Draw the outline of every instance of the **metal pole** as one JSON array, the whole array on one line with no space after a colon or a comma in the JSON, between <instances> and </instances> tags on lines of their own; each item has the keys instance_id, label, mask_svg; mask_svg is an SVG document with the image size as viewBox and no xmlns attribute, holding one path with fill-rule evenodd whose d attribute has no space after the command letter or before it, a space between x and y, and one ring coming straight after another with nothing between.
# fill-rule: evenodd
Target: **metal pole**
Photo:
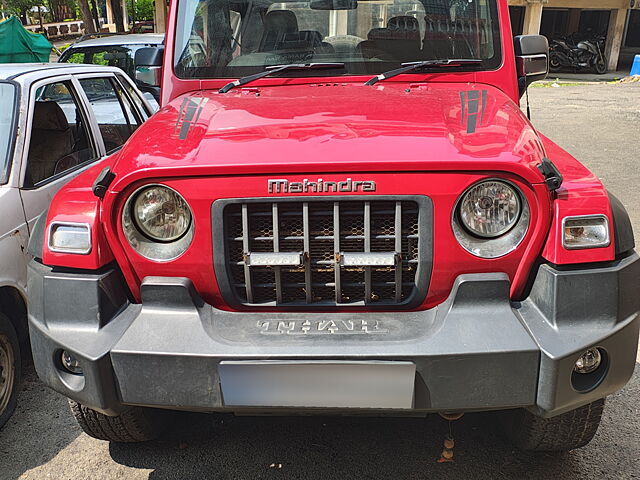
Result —
<instances>
[{"instance_id":1,"label":"metal pole","mask_svg":"<svg viewBox=\"0 0 640 480\"><path fill-rule=\"evenodd\" d=\"M43 32L44 33L42 18L41 11L41 6L39 5L37 6L38 10L39 22L40 28Z\"/></svg>"}]
</instances>

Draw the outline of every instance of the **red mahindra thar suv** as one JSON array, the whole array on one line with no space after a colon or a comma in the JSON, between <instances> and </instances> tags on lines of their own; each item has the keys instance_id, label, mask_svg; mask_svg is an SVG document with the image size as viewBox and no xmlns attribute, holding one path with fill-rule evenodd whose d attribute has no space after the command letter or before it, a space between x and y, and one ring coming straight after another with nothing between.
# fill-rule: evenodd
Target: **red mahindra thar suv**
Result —
<instances>
[{"instance_id":1,"label":"red mahindra thar suv","mask_svg":"<svg viewBox=\"0 0 640 480\"><path fill-rule=\"evenodd\" d=\"M37 372L45 383L67 397L82 429L96 438L125 442L152 439L162 427L161 409L234 412L410 414L502 410L506 432L521 449L568 450L587 444L597 430L606 396L620 389L633 373L638 343L640 267L627 212L589 170L533 128L517 104L529 83L546 75L548 46L543 36L512 36L506 0L295 0L180 0L172 2L164 58L141 49L136 60L147 80L162 79L162 109L138 129L122 148L79 176L58 193L35 227L29 276L30 332Z\"/></svg>"}]
</instances>

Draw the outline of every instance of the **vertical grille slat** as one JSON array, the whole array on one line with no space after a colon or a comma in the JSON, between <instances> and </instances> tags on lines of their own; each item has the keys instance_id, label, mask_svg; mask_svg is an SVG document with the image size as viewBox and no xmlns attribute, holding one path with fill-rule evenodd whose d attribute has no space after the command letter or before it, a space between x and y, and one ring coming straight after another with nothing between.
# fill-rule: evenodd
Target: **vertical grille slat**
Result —
<instances>
[{"instance_id":1,"label":"vertical grille slat","mask_svg":"<svg viewBox=\"0 0 640 480\"><path fill-rule=\"evenodd\" d=\"M280 252L279 215L278 203L272 203L273 243L273 251L276 253ZM276 294L276 301L279 305L283 302L282 287L282 281L281 266L273 266L275 282Z\"/></svg>"},{"instance_id":2,"label":"vertical grille slat","mask_svg":"<svg viewBox=\"0 0 640 480\"><path fill-rule=\"evenodd\" d=\"M340 206L339 202L334 202L333 207L333 224L334 252L333 258L334 262L335 302L338 304L342 302L342 293L341 280L340 259L339 257L340 253Z\"/></svg>"},{"instance_id":3,"label":"vertical grille slat","mask_svg":"<svg viewBox=\"0 0 640 480\"><path fill-rule=\"evenodd\" d=\"M248 208L248 204L242 204L242 229L243 255L245 258L244 272L245 280L245 285L247 300L249 303L253 303L253 293L251 283L251 273L250 268L246 262L246 258L250 250L250 246Z\"/></svg>"},{"instance_id":4,"label":"vertical grille slat","mask_svg":"<svg viewBox=\"0 0 640 480\"><path fill-rule=\"evenodd\" d=\"M364 252L368 253L371 252L371 205L368 201L364 203ZM365 289L365 294L364 299L365 303L370 303L372 299L372 290L371 267L364 267Z\"/></svg>"},{"instance_id":5,"label":"vertical grille slat","mask_svg":"<svg viewBox=\"0 0 640 480\"><path fill-rule=\"evenodd\" d=\"M403 266L402 245L402 204L400 201L396 201L395 208L395 221L394 228L396 260L395 277L395 301L400 303L402 296L402 270Z\"/></svg>"},{"instance_id":6,"label":"vertical grille slat","mask_svg":"<svg viewBox=\"0 0 640 480\"><path fill-rule=\"evenodd\" d=\"M224 237L224 273L228 287L221 288L223 296L234 305L305 308L310 307L324 308L334 306L398 308L414 304L426 294L431 262L430 242L419 222L432 221L431 204L425 201L413 201L415 197L403 196L391 197L350 197L251 199L223 200L219 210L222 217ZM272 255L274 259L265 264L266 255Z\"/></svg>"},{"instance_id":7,"label":"vertical grille slat","mask_svg":"<svg viewBox=\"0 0 640 480\"><path fill-rule=\"evenodd\" d=\"M305 283L306 303L312 303L311 268L310 233L309 210L309 202L303 202L303 225L304 247L304 257L303 257L305 277Z\"/></svg>"}]
</instances>

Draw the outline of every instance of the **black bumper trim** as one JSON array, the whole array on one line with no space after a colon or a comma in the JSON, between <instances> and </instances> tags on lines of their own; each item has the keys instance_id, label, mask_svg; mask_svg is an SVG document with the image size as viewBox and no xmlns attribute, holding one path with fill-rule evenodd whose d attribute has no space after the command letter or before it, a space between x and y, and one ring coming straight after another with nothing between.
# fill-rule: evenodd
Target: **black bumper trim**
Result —
<instances>
[{"instance_id":1,"label":"black bumper trim","mask_svg":"<svg viewBox=\"0 0 640 480\"><path fill-rule=\"evenodd\" d=\"M609 265L564 272L545 264L539 269L529 297L519 304L509 302L509 280L505 274L471 274L458 277L448 300L434 309L416 312L278 313L221 311L202 301L189 280L182 278L149 277L142 283L142 305L129 304L125 296L114 295L122 301L119 309L108 318L93 311L85 312L69 302L70 292L89 292L87 304L96 299L96 285L112 285L120 276L115 269L97 276L60 274L34 261L30 266L30 325L36 368L43 381L56 390L101 412L116 413L126 404L193 410L226 410L216 367L223 360L275 359L326 360L408 360L417 364L415 411L478 410L528 407L540 415L552 416L610 394L623 386L632 374L637 349L640 299L635 290L640 283L640 261L636 253ZM596 389L584 394L571 389L571 371L578 354L593 345L606 349L610 363L608 376ZM52 360L63 347L77 355L85 366L85 383L79 388L67 383ZM48 290L55 288L56 297L48 297L46 312L42 307Z\"/></svg>"}]
</instances>

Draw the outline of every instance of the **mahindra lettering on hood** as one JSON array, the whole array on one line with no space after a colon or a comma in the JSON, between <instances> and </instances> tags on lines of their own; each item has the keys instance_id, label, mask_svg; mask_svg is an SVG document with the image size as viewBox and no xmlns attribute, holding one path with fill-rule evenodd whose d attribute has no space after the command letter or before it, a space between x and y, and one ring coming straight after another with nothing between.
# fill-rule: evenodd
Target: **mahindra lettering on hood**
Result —
<instances>
[{"instance_id":1,"label":"mahindra lettering on hood","mask_svg":"<svg viewBox=\"0 0 640 480\"><path fill-rule=\"evenodd\" d=\"M249 1L179 0L172 3L163 60L142 49L136 60L148 81L162 77L162 109L137 130L122 148L79 176L59 192L34 229L29 281L31 338L37 371L45 383L69 398L77 420L88 435L117 442L153 439L164 426L157 409L234 412L415 414L501 410L506 432L520 449L565 450L586 445L596 433L606 396L620 389L631 377L637 352L640 267L628 216L620 202L583 165L535 130L518 106L527 85L547 75L548 47L544 36L512 36L506 0L433 1L375 0Z\"/></svg>"},{"instance_id":2,"label":"mahindra lettering on hood","mask_svg":"<svg viewBox=\"0 0 640 480\"><path fill-rule=\"evenodd\" d=\"M360 191L367 192L375 192L376 188L375 181L354 181L350 178L340 182L324 181L321 177L316 181L310 181L306 178L299 182L290 182L286 179L268 179L268 193L290 193L343 192L356 192Z\"/></svg>"}]
</instances>

